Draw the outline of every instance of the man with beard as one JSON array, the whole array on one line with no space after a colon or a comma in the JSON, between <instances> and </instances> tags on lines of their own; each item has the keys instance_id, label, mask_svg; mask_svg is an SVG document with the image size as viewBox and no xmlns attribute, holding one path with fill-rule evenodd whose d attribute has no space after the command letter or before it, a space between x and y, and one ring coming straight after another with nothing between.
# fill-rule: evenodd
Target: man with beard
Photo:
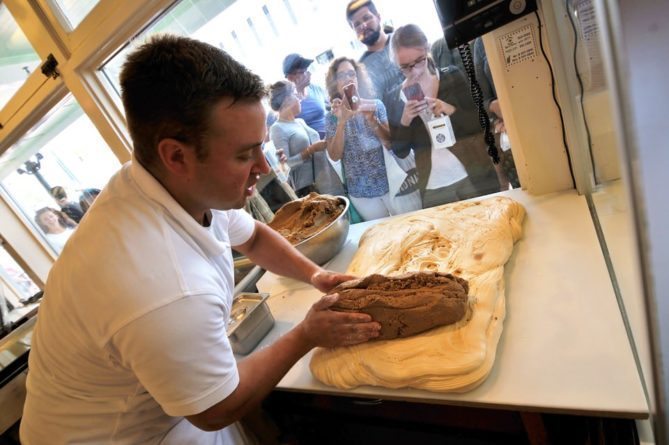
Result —
<instances>
[{"instance_id":1,"label":"man with beard","mask_svg":"<svg viewBox=\"0 0 669 445\"><path fill-rule=\"evenodd\" d=\"M403 105L400 99L400 86L404 78L397 66L391 61L389 51L390 33L386 33L381 23L380 16L372 0L354 0L348 3L346 10L348 24L356 33L358 40L366 46L367 50L359 60L366 68L375 89L376 97L384 103L387 111L389 124L391 127L399 125L403 109Z\"/></svg>"}]
</instances>

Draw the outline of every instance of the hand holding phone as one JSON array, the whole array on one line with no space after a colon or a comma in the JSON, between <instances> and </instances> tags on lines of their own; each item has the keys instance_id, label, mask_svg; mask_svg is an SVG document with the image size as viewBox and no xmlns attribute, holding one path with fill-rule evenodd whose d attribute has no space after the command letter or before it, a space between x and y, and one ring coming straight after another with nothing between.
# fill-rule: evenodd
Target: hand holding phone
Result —
<instances>
[{"instance_id":1,"label":"hand holding phone","mask_svg":"<svg viewBox=\"0 0 669 445\"><path fill-rule=\"evenodd\" d=\"M414 83L404 87L402 91L407 99L407 100L411 100L420 101L426 98L421 87L419 83Z\"/></svg>"},{"instance_id":2,"label":"hand holding phone","mask_svg":"<svg viewBox=\"0 0 669 445\"><path fill-rule=\"evenodd\" d=\"M359 107L360 103L360 97L359 97L356 84L350 83L343 88L346 99L348 103L348 108L353 111L357 111Z\"/></svg>"}]
</instances>

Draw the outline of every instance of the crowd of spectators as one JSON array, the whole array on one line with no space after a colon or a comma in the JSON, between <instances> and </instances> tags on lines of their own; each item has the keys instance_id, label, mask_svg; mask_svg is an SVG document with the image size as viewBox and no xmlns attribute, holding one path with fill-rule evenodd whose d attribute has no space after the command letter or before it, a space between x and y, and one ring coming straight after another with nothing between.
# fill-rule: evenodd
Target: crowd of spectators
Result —
<instances>
[{"instance_id":1,"label":"crowd of spectators","mask_svg":"<svg viewBox=\"0 0 669 445\"><path fill-rule=\"evenodd\" d=\"M464 65L458 51L449 49L443 38L431 44L419 25L408 24L395 29L384 25L381 14L372 0L353 0L346 7L346 21L366 50L358 60L345 56L332 60L328 69L324 88L312 83L310 68L314 61L294 52L286 56L282 66L285 78L270 86L270 104L274 113L268 118L269 136L291 170L289 182L300 197L311 191L347 195L362 220L369 220L493 193L520 186L510 150L503 152L501 165L494 164L488 154ZM485 107L498 133L504 132L502 116L482 43L480 39L471 42L477 75L482 86ZM453 139L448 145L436 143L431 130L435 122L447 125Z\"/></svg>"}]
</instances>

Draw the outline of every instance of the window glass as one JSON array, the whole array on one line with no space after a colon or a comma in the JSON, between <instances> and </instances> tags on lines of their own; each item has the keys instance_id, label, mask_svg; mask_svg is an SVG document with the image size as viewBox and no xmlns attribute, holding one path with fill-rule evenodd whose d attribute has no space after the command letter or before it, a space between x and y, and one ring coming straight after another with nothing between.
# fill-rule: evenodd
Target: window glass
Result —
<instances>
[{"instance_id":1,"label":"window glass","mask_svg":"<svg viewBox=\"0 0 669 445\"><path fill-rule=\"evenodd\" d=\"M595 12L595 2L591 0L572 0L565 3L568 10L568 16L573 26L576 39L575 45L575 69L579 79L579 86L583 90L575 95L575 100L579 101L589 135L589 148L594 170L594 177L597 184L602 184L612 180L618 180L621 176L619 155L618 155L616 130L611 112L612 106L612 101L605 77L604 62L604 56L602 52L601 35ZM573 46L570 41L569 47Z\"/></svg>"},{"instance_id":2,"label":"window glass","mask_svg":"<svg viewBox=\"0 0 669 445\"><path fill-rule=\"evenodd\" d=\"M40 59L11 15L5 5L0 2L0 110L4 107L10 99L23 84L30 73L39 65Z\"/></svg>"},{"instance_id":3,"label":"window glass","mask_svg":"<svg viewBox=\"0 0 669 445\"><path fill-rule=\"evenodd\" d=\"M170 33L189 36L207 42L224 50L269 82L283 77L282 61L287 54L295 52L314 59L320 55L322 62L314 64L310 69L318 73L311 78L323 85L328 61L327 52L336 57L346 55L357 58L365 51L364 46L357 41L355 34L346 21L345 10L348 0L263 0L229 1L191 0L179 2L159 20L153 23L137 38L132 41L101 68L116 92L120 91L118 77L126 55L150 36L159 33ZM441 31L432 0L416 0L408 9L405 3L391 0L377 0L376 3L385 24L398 26L407 23L420 23L431 42L441 37ZM322 28L327 22L327 29Z\"/></svg>"},{"instance_id":4,"label":"window glass","mask_svg":"<svg viewBox=\"0 0 669 445\"><path fill-rule=\"evenodd\" d=\"M100 0L50 0L53 9L59 11L61 16L67 21L67 27L71 30L75 29L90 12Z\"/></svg>"},{"instance_id":5,"label":"window glass","mask_svg":"<svg viewBox=\"0 0 669 445\"><path fill-rule=\"evenodd\" d=\"M324 151L307 160L297 155L306 148L293 144L294 138L282 141L271 133L280 134L286 118L279 121L269 99L266 104L270 137L275 146L287 155L291 175L287 182L300 197L313 190L323 193L349 195L362 221L502 191L519 186L509 142L505 136L501 113L493 114L498 146L503 144L502 163L494 165L488 155L462 60L457 51L446 48L433 0L416 0L410 3L390 0L375 0L378 15L368 11L348 22L346 16L347 0L258 0L215 2L207 0L181 1L114 55L100 68L113 90L119 92L119 74L127 54L151 35L164 32L188 36L211 44L224 50L257 74L269 85L288 77L297 86L300 82L308 86L296 91L303 119L323 138L333 138L327 131L326 121L334 122L330 102L344 97L344 90L332 90L332 98L326 84L327 71L334 59L344 56L363 63L375 90L360 90L360 97L376 110L377 118L391 125L390 140L374 132L355 141L346 136L342 160L328 159ZM427 43L417 54L411 52L401 61L396 61L384 51L370 52L368 40L383 29L388 34L406 24L416 24ZM434 116L428 111L419 117L415 115L400 126L405 100L416 99L402 94L402 87L417 83L423 75L421 92L424 97L441 99ZM454 131L449 143L433 142L439 138L430 133L430 128L448 128L449 124ZM288 76L284 74L284 60L291 53L298 53L302 58ZM470 43L477 65L483 66L486 56L481 44L477 52L475 42ZM281 204L268 199L286 194L260 190L272 211ZM495 98L491 79L489 75L486 81L489 85L485 104L488 108ZM322 108L320 124L308 122L310 113L316 113ZM278 179L271 179L265 186L279 192ZM363 154L374 143L374 156ZM358 113L356 122L364 126L363 115ZM342 73L342 83L353 78ZM356 197L372 197L374 202ZM481 68L479 75L484 76L487 72ZM426 60L432 53L434 62ZM359 131L346 131L359 136ZM431 122L441 115L440 122Z\"/></svg>"},{"instance_id":6,"label":"window glass","mask_svg":"<svg viewBox=\"0 0 669 445\"><path fill-rule=\"evenodd\" d=\"M54 250L59 252L81 218L88 203L80 201L90 189L102 189L111 175L119 168L120 164L74 98L70 95L60 103L40 122L0 158L0 186L5 196Z\"/></svg>"},{"instance_id":7,"label":"window glass","mask_svg":"<svg viewBox=\"0 0 669 445\"><path fill-rule=\"evenodd\" d=\"M35 302L30 298L41 291L28 275L1 245L0 248L0 332L8 332L13 324L31 310Z\"/></svg>"}]
</instances>

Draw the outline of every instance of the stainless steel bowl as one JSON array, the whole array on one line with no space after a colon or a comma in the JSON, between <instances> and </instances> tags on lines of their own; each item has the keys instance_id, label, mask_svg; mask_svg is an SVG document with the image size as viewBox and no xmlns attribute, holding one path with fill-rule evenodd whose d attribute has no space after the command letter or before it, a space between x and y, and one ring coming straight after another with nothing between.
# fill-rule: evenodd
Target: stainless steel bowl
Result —
<instances>
[{"instance_id":1,"label":"stainless steel bowl","mask_svg":"<svg viewBox=\"0 0 669 445\"><path fill-rule=\"evenodd\" d=\"M346 240L349 231L350 221L349 209L350 205L348 198L341 196L335 196L345 204L345 208L339 216L327 226L323 227L320 231L308 238L295 245L298 250L317 264L322 265L334 257L342 248ZM244 256L234 259L235 270L250 269L254 266L252 262Z\"/></svg>"},{"instance_id":2,"label":"stainless steel bowl","mask_svg":"<svg viewBox=\"0 0 669 445\"><path fill-rule=\"evenodd\" d=\"M342 248L346 240L349 231L350 221L349 209L350 203L347 197L341 196L336 197L345 203L345 207L341 214L333 221L315 234L295 245L296 248L307 257L316 263L322 265L334 257Z\"/></svg>"}]
</instances>

